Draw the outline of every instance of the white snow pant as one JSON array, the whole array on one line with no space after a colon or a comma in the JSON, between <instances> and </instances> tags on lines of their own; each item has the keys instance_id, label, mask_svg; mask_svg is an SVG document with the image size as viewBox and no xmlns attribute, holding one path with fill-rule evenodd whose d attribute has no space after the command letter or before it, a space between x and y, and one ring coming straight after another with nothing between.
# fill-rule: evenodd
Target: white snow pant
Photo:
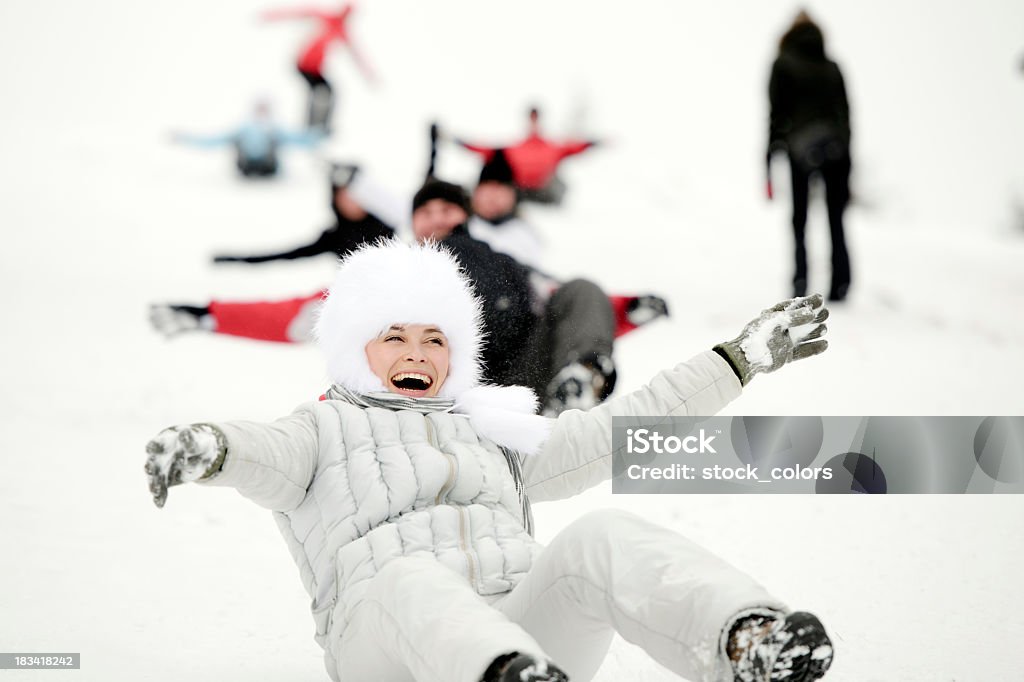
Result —
<instances>
[{"instance_id":1,"label":"white snow pant","mask_svg":"<svg viewBox=\"0 0 1024 682\"><path fill-rule=\"evenodd\" d=\"M599 669L615 632L643 649L663 666L693 681L732 680L723 651L723 633L739 614L786 609L751 578L682 536L626 512L607 510L589 513L562 531L540 555L527 575L511 592L490 598L479 597L463 576L427 557L404 557L391 560L374 576L361 601L352 608L345 631L333 648L340 682L478 682L488 665L500 655L516 651L553 661L576 682L590 680Z\"/></svg>"}]
</instances>

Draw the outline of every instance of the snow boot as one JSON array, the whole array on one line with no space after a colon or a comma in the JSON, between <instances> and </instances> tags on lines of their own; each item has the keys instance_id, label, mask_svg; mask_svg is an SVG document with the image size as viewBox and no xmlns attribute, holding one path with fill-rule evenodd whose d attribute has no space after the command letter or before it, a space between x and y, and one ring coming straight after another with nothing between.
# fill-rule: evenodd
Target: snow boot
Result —
<instances>
[{"instance_id":1,"label":"snow boot","mask_svg":"<svg viewBox=\"0 0 1024 682\"><path fill-rule=\"evenodd\" d=\"M512 653L498 658L490 665L481 682L569 682L568 676L552 663L537 660L531 656L517 653Z\"/></svg>"},{"instance_id":2,"label":"snow boot","mask_svg":"<svg viewBox=\"0 0 1024 682\"><path fill-rule=\"evenodd\" d=\"M740 620L733 628L729 637L727 653L732 664L736 682L809 682L820 679L828 669L832 661L833 653L831 641L818 618L808 612L795 612L779 618L753 616Z\"/></svg>"},{"instance_id":3,"label":"snow boot","mask_svg":"<svg viewBox=\"0 0 1024 682\"><path fill-rule=\"evenodd\" d=\"M564 366L549 383L545 393L544 416L554 417L568 409L588 410L597 405L610 395L615 383L617 374L612 360L609 356L590 353Z\"/></svg>"},{"instance_id":4,"label":"snow boot","mask_svg":"<svg viewBox=\"0 0 1024 682\"><path fill-rule=\"evenodd\" d=\"M667 304L663 298L653 295L642 295L634 298L626 305L626 316L630 323L638 327L643 325L660 317L669 316Z\"/></svg>"}]
</instances>

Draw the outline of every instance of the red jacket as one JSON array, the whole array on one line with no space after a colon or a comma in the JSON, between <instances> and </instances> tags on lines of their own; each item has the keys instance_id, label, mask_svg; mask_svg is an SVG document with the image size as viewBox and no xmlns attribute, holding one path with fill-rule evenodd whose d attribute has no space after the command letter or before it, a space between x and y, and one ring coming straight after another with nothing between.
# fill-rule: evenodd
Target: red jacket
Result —
<instances>
[{"instance_id":1,"label":"red jacket","mask_svg":"<svg viewBox=\"0 0 1024 682\"><path fill-rule=\"evenodd\" d=\"M345 26L346 21L352 10L352 5L346 3L339 12L333 13L311 8L294 8L268 11L263 14L263 19L272 20L299 18L313 18L319 20L320 30L308 44L304 46L298 58L297 65L301 71L322 77L323 65L328 47L335 41L345 44L350 44L350 39Z\"/></svg>"},{"instance_id":2,"label":"red jacket","mask_svg":"<svg viewBox=\"0 0 1024 682\"><path fill-rule=\"evenodd\" d=\"M596 143L592 141L568 141L559 143L546 139L535 133L531 133L527 138L513 146L504 147L505 154L511 168L516 185L522 189L539 190L547 186L555 174L561 161L570 156L581 153ZM481 155L485 163L491 159L498 148L483 146L460 142L463 147Z\"/></svg>"}]
</instances>

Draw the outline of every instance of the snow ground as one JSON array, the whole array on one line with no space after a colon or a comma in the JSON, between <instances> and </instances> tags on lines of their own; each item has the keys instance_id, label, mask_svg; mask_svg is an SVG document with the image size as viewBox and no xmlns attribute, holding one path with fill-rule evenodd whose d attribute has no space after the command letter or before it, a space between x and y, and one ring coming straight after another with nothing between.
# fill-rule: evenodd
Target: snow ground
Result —
<instances>
[{"instance_id":1,"label":"snow ground","mask_svg":"<svg viewBox=\"0 0 1024 682\"><path fill-rule=\"evenodd\" d=\"M215 249L277 247L311 236L328 221L320 161L300 152L287 155L287 176L271 183L244 184L231 176L228 156L170 146L170 130L218 131L237 123L257 94L274 96L281 120L298 125L304 91L289 62L304 33L301 25L259 23L257 2L85 3L7 1L0 8L0 90L4 92L0 215L8 245L0 255L0 298L7 313L0 370L0 539L0 651L82 653L81 680L325 680L301 584L269 517L231 491L176 488L162 512L152 507L141 470L145 440L165 425L204 419L273 419L324 389L317 351L202 336L166 342L148 329L144 309L152 301L302 294L327 281L331 260L250 268L212 268L207 258ZM383 82L367 88L342 53L331 64L342 95L331 155L358 160L399 190L412 190L426 162L425 124L435 117L462 136L498 140L517 137L527 105L539 102L551 133L583 132L608 138L608 145L565 165L570 192L564 209L529 211L549 242L549 269L564 276L586 275L615 290L653 290L668 297L674 316L624 339L617 350L623 391L638 386L657 370L732 335L756 312L786 295L789 242L781 165L775 175L782 201L762 200L765 84L774 42L797 7L788 2L692 4L645 0L611 8L575 0L525 0L500 7L468 0L365 0L352 27ZM805 2L825 27L833 55L845 69L853 107L857 201L847 222L856 280L851 300L833 313L828 354L758 380L729 409L730 414L930 415L1024 415L1019 383L1024 376L1024 158L1023 6L1010 0L955 3L906 0L837 3ZM1019 680L1024 619L1024 500L1016 496L769 497L759 496L623 497L605 488L536 510L542 540L591 507L622 506L674 527L748 570L793 606L818 612L835 636L837 655L829 681L986 681ZM598 681L675 679L632 647L617 640ZM827 246L821 207L812 217L813 286L820 287ZM453 179L472 180L475 160L447 147L440 170ZM3 671L2 679L41 679L53 673Z\"/></svg>"}]
</instances>

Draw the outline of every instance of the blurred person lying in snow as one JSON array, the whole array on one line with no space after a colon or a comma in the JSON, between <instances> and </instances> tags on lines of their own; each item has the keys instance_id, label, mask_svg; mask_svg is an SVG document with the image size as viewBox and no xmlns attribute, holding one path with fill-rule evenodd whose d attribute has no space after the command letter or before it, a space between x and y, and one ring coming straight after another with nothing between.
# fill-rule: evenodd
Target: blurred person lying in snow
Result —
<instances>
[{"instance_id":1,"label":"blurred person lying in snow","mask_svg":"<svg viewBox=\"0 0 1024 682\"><path fill-rule=\"evenodd\" d=\"M280 148L289 145L311 148L322 140L323 136L317 132L293 132L286 130L275 123L269 103L262 101L256 103L252 117L234 129L221 134L199 135L177 132L172 134L172 141L201 148L211 148L229 146L234 149L236 170L245 178L263 178L276 176L280 168L279 153Z\"/></svg>"},{"instance_id":2,"label":"blurred person lying in snow","mask_svg":"<svg viewBox=\"0 0 1024 682\"><path fill-rule=\"evenodd\" d=\"M443 241L461 262L484 301L484 326L500 340L489 345L483 353L487 380L504 385L526 383L544 396L544 408L553 414L567 407L587 408L606 398L613 389L616 377L612 354L614 338L667 313L665 301L653 295L609 297L594 283L579 278L563 283L524 266L469 235L467 225L472 207L461 186L431 179L414 196L412 217L415 239ZM305 296L275 301L213 301L205 305L159 304L150 307L150 322L168 337L184 331L199 330L277 341L302 341L309 338L314 311L324 292L315 292ZM327 231L314 244L281 254L230 259L251 262L304 256L332 251L341 256L362 244L373 241L391 229L379 220L340 227L346 208L339 198L359 196L359 186L349 175L349 181L334 192L340 225Z\"/></svg>"},{"instance_id":3,"label":"blurred person lying in snow","mask_svg":"<svg viewBox=\"0 0 1024 682\"><path fill-rule=\"evenodd\" d=\"M594 511L567 526L546 548L533 539L530 503L571 497L612 477L612 415L713 415L734 399L755 375L826 350L821 295L785 301L764 311L734 338L660 373L646 386L588 411L568 410L554 419L534 415L534 396L528 388L481 385L480 356L484 342L481 303L455 259L440 245L407 245L393 241L355 251L342 262L316 322L332 385L323 397L270 424L236 421L175 426L160 432L147 446L146 470L156 506L164 506L170 486L186 482L231 487L274 513L311 599L316 635L332 680L463 682L589 681L601 666L614 632L645 650L662 665L689 680L804 681L821 678L832 661L832 646L820 621L808 612L793 612L750 577L680 535L623 511Z\"/></svg>"},{"instance_id":4,"label":"blurred person lying in snow","mask_svg":"<svg viewBox=\"0 0 1024 682\"><path fill-rule=\"evenodd\" d=\"M311 242L285 251L249 255L221 254L214 256L214 263L260 263L309 257L327 253L343 256L360 244L406 231L410 218L408 198L399 196L371 178L357 164L333 163L329 172L331 207L336 222ZM511 177L511 170L503 155L498 155L481 169L479 179L470 196L470 214L466 227L471 236L488 244L493 250L510 256L522 264L535 269L541 268L543 245L535 227L518 216L519 202Z\"/></svg>"},{"instance_id":5,"label":"blurred person lying in snow","mask_svg":"<svg viewBox=\"0 0 1024 682\"><path fill-rule=\"evenodd\" d=\"M522 218L519 212L520 196L513 178L513 172L503 151L499 149L492 158L482 166L478 181L471 194L471 206L473 214L467 226L472 236L488 243L495 250L509 255L525 265L537 269L542 268L543 252L543 242L534 226Z\"/></svg>"},{"instance_id":6,"label":"blurred person lying in snow","mask_svg":"<svg viewBox=\"0 0 1024 682\"><path fill-rule=\"evenodd\" d=\"M497 149L483 163L477 183L471 194L472 215L467 227L472 236L488 243L494 250L510 255L521 263L538 270L542 268L543 242L534 226L521 217L520 208L522 197L515 176L504 149ZM430 125L430 155L426 178L435 178L438 153L442 136L439 125L435 122Z\"/></svg>"},{"instance_id":7,"label":"blurred person lying in snow","mask_svg":"<svg viewBox=\"0 0 1024 682\"><path fill-rule=\"evenodd\" d=\"M487 163L499 152L504 154L512 170L516 187L522 199L538 203L558 205L563 199L566 189L565 183L557 176L558 167L564 159L581 153L598 145L598 141L579 139L556 141L542 135L539 126L539 109L531 108L529 115L529 130L526 138L514 144L503 146L490 146L468 142L455 137L456 144L481 156Z\"/></svg>"}]
</instances>

